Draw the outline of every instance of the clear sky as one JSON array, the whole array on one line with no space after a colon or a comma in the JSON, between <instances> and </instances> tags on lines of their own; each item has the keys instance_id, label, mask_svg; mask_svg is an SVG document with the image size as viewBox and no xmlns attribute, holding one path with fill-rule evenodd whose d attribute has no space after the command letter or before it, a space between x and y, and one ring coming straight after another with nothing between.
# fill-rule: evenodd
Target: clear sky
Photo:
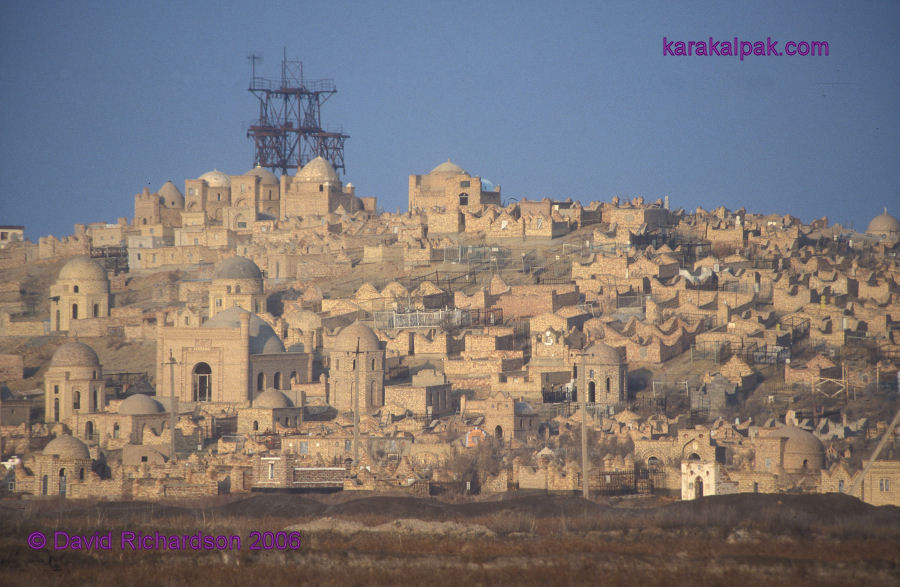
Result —
<instances>
[{"instance_id":1,"label":"clear sky","mask_svg":"<svg viewBox=\"0 0 900 587\"><path fill-rule=\"evenodd\" d=\"M257 73L277 78L282 52L303 60L307 78L334 78L338 91L323 108L324 127L347 131L345 180L355 183L358 195L375 196L385 210L406 209L408 174L425 173L447 158L502 187L504 198L605 200L641 195L650 200L669 194L673 208L747 207L751 212L791 213L807 221L823 215L861 230L884 206L900 217L900 5L897 1L823 2L616 2L516 1L322 2L2 1L0 13L0 224L25 224L27 237L71 234L73 224L133 216L133 196L147 186L154 192L169 178L179 186L213 168L237 175L252 168L254 152L245 127L257 114L257 100L248 92L250 52L264 55ZM828 41L829 57L663 56L663 36L671 40L775 40L781 52L788 41Z\"/></svg>"}]
</instances>

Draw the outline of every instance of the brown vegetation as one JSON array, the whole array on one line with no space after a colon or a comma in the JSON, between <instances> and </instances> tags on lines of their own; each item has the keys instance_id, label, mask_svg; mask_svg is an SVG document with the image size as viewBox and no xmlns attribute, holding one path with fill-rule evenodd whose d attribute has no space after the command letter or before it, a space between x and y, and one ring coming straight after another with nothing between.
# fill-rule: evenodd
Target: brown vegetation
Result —
<instances>
[{"instance_id":1,"label":"brown vegetation","mask_svg":"<svg viewBox=\"0 0 900 587\"><path fill-rule=\"evenodd\" d=\"M104 503L53 501L6 501L0 505L0 581L7 585L72 583L111 584L183 584L193 581L231 585L249 582L340 584L580 583L703 584L729 582L743 584L896 584L900 574L900 508L873 508L847 496L735 495L672 503L631 499L600 503L567 496L527 495L502 500L453 504L427 499L383 496L357 497L344 494L314 497L272 494L181 503ZM241 535L243 547L240 552L121 552L31 551L24 542L29 533L39 529L49 534L57 530L83 534L126 530L175 534L193 533ZM300 531L303 545L296 551L250 551L247 538L252 530L281 530L287 528ZM359 532L359 523L374 528L375 532Z\"/></svg>"}]
</instances>

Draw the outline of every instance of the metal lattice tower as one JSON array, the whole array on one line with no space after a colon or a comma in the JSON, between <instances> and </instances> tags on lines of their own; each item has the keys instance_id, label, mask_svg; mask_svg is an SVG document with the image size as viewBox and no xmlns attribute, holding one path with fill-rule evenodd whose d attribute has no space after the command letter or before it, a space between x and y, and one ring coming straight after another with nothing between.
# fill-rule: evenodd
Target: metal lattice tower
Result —
<instances>
[{"instance_id":1,"label":"metal lattice tower","mask_svg":"<svg viewBox=\"0 0 900 587\"><path fill-rule=\"evenodd\" d=\"M321 106L337 91L332 79L304 80L302 61L282 59L281 80L270 80L256 75L256 62L261 58L255 55L249 55L252 70L249 90L259 100L259 118L248 127L247 136L253 139L255 146L255 164L283 174L289 169L298 169L317 156L321 156L330 162L336 171L344 170L344 141L350 136L340 132L330 132L323 129L321 123Z\"/></svg>"}]
</instances>

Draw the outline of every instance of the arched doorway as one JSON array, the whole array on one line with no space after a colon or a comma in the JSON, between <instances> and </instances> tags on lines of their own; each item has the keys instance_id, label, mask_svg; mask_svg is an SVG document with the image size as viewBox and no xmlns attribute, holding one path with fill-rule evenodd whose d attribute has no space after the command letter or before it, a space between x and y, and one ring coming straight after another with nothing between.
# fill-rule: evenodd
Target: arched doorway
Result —
<instances>
[{"instance_id":1,"label":"arched doorway","mask_svg":"<svg viewBox=\"0 0 900 587\"><path fill-rule=\"evenodd\" d=\"M193 367L192 376L193 382L192 397L194 402L206 402L211 401L211 368L206 362L200 362Z\"/></svg>"},{"instance_id":2,"label":"arched doorway","mask_svg":"<svg viewBox=\"0 0 900 587\"><path fill-rule=\"evenodd\" d=\"M66 473L64 468L59 470L59 495L65 498L67 489L66 484Z\"/></svg>"},{"instance_id":3,"label":"arched doorway","mask_svg":"<svg viewBox=\"0 0 900 587\"><path fill-rule=\"evenodd\" d=\"M698 476L694 482L694 495L695 499L702 497L704 496L703 489L703 482L702 478Z\"/></svg>"},{"instance_id":4,"label":"arched doorway","mask_svg":"<svg viewBox=\"0 0 900 587\"><path fill-rule=\"evenodd\" d=\"M494 432L495 434L495 438L498 440L502 441L503 439L503 430L501 426L497 425Z\"/></svg>"}]
</instances>

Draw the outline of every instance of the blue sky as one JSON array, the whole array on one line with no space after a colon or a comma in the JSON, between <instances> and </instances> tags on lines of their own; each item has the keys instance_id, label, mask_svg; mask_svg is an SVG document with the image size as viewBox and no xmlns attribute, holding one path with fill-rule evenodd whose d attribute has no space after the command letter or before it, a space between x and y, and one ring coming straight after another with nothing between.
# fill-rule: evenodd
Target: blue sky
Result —
<instances>
[{"instance_id":1,"label":"blue sky","mask_svg":"<svg viewBox=\"0 0 900 587\"><path fill-rule=\"evenodd\" d=\"M384 210L406 209L408 174L426 172L449 157L471 172L501 185L505 198L607 200L614 196L656 198L668 194L673 207L745 207L754 212L792 213L807 221L820 216L861 229L885 206L900 217L900 4L896 2L466 2L60 2L4 0L0 14L0 224L25 224L27 237L70 234L75 222L108 221L133 214L133 195L148 185L154 191L171 178L183 191L184 181L212 169L241 174L253 166L253 147L244 130L256 114L256 99L248 92L250 52L264 55L257 72L276 78L283 52L303 60L307 78L333 77L339 91L323 108L324 126L348 132L345 179L355 183L359 195L376 196ZM663 57L662 37L678 40L725 39L795 41L828 41L829 57Z\"/></svg>"}]
</instances>

